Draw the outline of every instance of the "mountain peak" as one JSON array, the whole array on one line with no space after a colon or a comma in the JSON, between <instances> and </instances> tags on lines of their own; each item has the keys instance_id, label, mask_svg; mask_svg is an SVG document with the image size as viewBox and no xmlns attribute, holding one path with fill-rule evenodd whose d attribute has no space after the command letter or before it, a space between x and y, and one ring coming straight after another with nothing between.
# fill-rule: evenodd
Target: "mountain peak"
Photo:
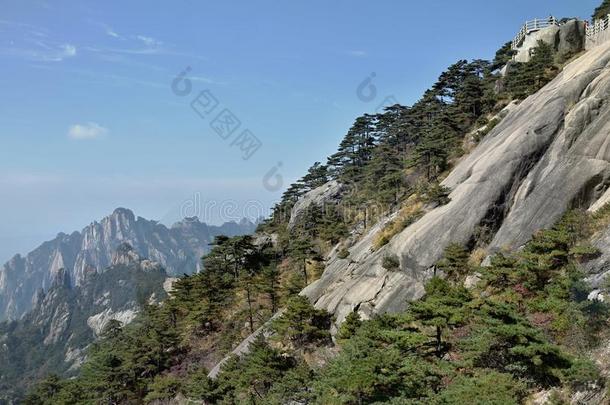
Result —
<instances>
[{"instance_id":1,"label":"mountain peak","mask_svg":"<svg viewBox=\"0 0 610 405\"><path fill-rule=\"evenodd\" d=\"M133 211L120 207L98 222L94 221L80 232L75 231L69 235L62 233L54 239L44 243L24 256L16 255L0 269L0 320L19 318L32 307L35 291L41 287L46 287L52 284L59 269L65 268L71 285L77 287L86 282L90 275L103 273L109 266L120 264L124 265L143 264L147 258L163 267L171 275L197 272L200 257L209 252L209 245L217 235L234 236L253 233L254 227L236 225L226 226L211 226L192 218L186 219L170 229L163 225L134 215Z\"/></svg>"},{"instance_id":2,"label":"mountain peak","mask_svg":"<svg viewBox=\"0 0 610 405\"><path fill-rule=\"evenodd\" d=\"M126 218L131 221L135 221L135 216L132 210L120 207L115 209L111 215L111 217L122 217Z\"/></svg>"}]
</instances>

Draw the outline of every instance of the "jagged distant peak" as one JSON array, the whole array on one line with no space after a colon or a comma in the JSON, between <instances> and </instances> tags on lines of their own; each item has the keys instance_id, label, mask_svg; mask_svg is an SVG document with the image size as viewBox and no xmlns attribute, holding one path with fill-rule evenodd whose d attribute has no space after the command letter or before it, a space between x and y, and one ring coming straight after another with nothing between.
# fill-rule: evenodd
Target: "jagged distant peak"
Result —
<instances>
[{"instance_id":1,"label":"jagged distant peak","mask_svg":"<svg viewBox=\"0 0 610 405\"><path fill-rule=\"evenodd\" d=\"M52 240L44 242L26 255L17 255L0 268L0 319L17 319L30 309L38 288L52 285L56 271L63 267L67 272L71 285L80 286L88 280L90 275L101 273L114 264L129 264L138 263L147 268L163 267L169 275L198 272L199 259L209 251L209 245L217 235L235 236L252 233L256 227L243 221L239 224L235 222L218 226L210 226L196 218L189 218L170 228L158 222L135 216L134 212L126 208L119 207L109 215L77 231L67 234L62 232ZM121 244L126 242L130 244L131 251Z\"/></svg>"},{"instance_id":2,"label":"jagged distant peak","mask_svg":"<svg viewBox=\"0 0 610 405\"><path fill-rule=\"evenodd\" d=\"M203 222L200 221L199 217L195 216L191 216L193 217L186 217L179 221L172 224L171 228L179 228L196 226L201 225L208 225Z\"/></svg>"}]
</instances>

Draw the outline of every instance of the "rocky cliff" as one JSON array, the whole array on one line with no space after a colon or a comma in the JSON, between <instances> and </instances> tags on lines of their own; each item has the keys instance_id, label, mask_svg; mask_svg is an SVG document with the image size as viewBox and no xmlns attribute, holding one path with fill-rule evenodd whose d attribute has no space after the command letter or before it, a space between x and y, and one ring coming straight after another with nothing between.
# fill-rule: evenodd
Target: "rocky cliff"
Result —
<instances>
[{"instance_id":1,"label":"rocky cliff","mask_svg":"<svg viewBox=\"0 0 610 405\"><path fill-rule=\"evenodd\" d=\"M527 35L520 47L516 50L515 61L520 62L526 62L530 60L533 51L540 40L548 44L561 56L565 56L575 54L585 49L586 35L585 21L571 20L565 22L558 26L553 25Z\"/></svg>"},{"instance_id":2,"label":"rocky cliff","mask_svg":"<svg viewBox=\"0 0 610 405\"><path fill-rule=\"evenodd\" d=\"M423 283L431 273L431 267L441 256L445 247L454 241L467 246L472 240L477 228L482 225L491 229L493 236L489 249L489 253L505 248L517 248L524 244L536 230L551 226L568 209L576 207L588 208L601 199L608 199L604 196L610 185L610 44L606 44L588 52L568 65L555 80L511 110L498 126L494 128L470 154L463 158L442 184L451 189L450 202L429 212L396 236L383 248L373 251L373 238L383 226L383 221L349 249L351 255L344 260L332 254L323 276L303 291L317 306L335 314L339 323L351 310L357 310L366 317L376 313L399 310L423 294ZM386 270L381 264L386 255L397 255L401 267L395 271Z\"/></svg>"},{"instance_id":3,"label":"rocky cliff","mask_svg":"<svg viewBox=\"0 0 610 405\"><path fill-rule=\"evenodd\" d=\"M167 276L163 268L157 263L139 257L129 245L123 243L111 259L114 265L89 277L78 287L72 287L68 271L61 269L56 271L47 290L38 290L31 311L19 320L0 323L0 403L9 398L18 397L31 382L51 373L69 375L76 371L84 360L87 346L92 343L111 319L119 320L125 325L134 319L139 309L138 300L155 301L164 299L166 294L163 286Z\"/></svg>"},{"instance_id":4,"label":"rocky cliff","mask_svg":"<svg viewBox=\"0 0 610 405\"><path fill-rule=\"evenodd\" d=\"M248 221L227 223L221 226L210 226L201 222L196 218L188 218L169 228L159 223L135 216L130 210L120 208L99 222L94 222L81 231L68 234L61 233L54 239L45 243L25 256L18 255L5 264L0 271L0 319L17 319L29 310L38 290L49 288L60 269L65 269L70 282L76 286L83 284L89 276L101 271L111 265L113 253L120 244L127 242L132 246L137 254L160 263L170 276L194 272L198 267L200 257L208 251L210 243L215 236L223 234L229 236L252 233L256 225Z\"/></svg>"}]
</instances>

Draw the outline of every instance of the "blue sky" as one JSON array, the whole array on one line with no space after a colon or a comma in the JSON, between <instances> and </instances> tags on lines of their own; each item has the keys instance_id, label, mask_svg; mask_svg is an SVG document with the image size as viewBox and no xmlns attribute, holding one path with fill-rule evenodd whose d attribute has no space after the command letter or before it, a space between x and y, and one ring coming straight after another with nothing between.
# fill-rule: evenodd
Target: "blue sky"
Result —
<instances>
[{"instance_id":1,"label":"blue sky","mask_svg":"<svg viewBox=\"0 0 610 405\"><path fill-rule=\"evenodd\" d=\"M0 0L0 191L0 262L17 252L25 252L59 232L77 230L123 205L143 217L171 222L182 214L197 214L213 224L241 216L245 210L264 213L282 193L264 188L262 179L276 165L285 185L301 176L310 164L331 154L356 116L374 111L387 95L405 104L413 103L447 66L461 58L491 58L497 49L515 34L524 20L547 15L588 17L600 0L513 0L509 2L435 0L424 2L398 0L373 2L360 0L244 1L10 1ZM230 138L224 141L209 125L218 111L227 107L242 124ZM205 89L218 100L218 109L203 119L191 109L190 102ZM241 150L231 142L246 128L263 144L249 160L243 160ZM171 91L172 80L189 65L192 93L180 97ZM357 87L373 73L377 95L370 101L357 97Z\"/></svg>"}]
</instances>

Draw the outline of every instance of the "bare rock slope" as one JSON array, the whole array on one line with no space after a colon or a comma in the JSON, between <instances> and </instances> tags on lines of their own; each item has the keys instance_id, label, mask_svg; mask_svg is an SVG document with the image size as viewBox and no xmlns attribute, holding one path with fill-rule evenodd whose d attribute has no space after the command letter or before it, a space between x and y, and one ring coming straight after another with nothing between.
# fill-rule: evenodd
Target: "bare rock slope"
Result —
<instances>
[{"instance_id":1,"label":"bare rock slope","mask_svg":"<svg viewBox=\"0 0 610 405\"><path fill-rule=\"evenodd\" d=\"M471 241L477 227L483 224L492 228L495 235L489 249L517 248L525 243L536 230L551 226L568 209L574 207L590 207L603 197L610 185L610 43L589 51L568 65L555 80L511 110L503 120L475 149L458 164L443 184L451 189L451 202L430 212L396 236L384 247L374 252L371 248L378 226L351 248L348 259L331 258L322 277L303 291L317 306L333 312L340 323L349 312L357 309L364 316L387 311L402 310L410 301L420 297L430 268L441 256L445 247L452 242L467 244ZM400 271L390 272L381 266L383 256L396 254L400 260Z\"/></svg>"}]
</instances>

